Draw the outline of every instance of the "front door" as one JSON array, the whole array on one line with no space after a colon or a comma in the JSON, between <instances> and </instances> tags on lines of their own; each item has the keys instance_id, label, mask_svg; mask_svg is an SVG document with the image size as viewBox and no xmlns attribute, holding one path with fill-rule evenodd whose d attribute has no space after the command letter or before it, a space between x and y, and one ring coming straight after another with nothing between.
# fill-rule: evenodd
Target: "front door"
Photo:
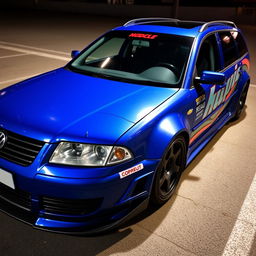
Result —
<instances>
[{"instance_id":1,"label":"front door","mask_svg":"<svg viewBox=\"0 0 256 256\"><path fill-rule=\"evenodd\" d=\"M190 138L190 144L194 142L203 132L207 130L216 119L218 114L215 110L219 106L218 103L224 95L223 92L226 84L222 85L212 84L213 85L206 84L202 84L198 85L194 84L194 86L191 90L191 95L194 99L193 114L192 119L193 117L191 128L192 126L192 132ZM221 64L218 44L217 43L217 34L213 34L204 39L201 45L197 59L195 75L200 77L203 71L211 71L218 72L221 68Z\"/></svg>"}]
</instances>

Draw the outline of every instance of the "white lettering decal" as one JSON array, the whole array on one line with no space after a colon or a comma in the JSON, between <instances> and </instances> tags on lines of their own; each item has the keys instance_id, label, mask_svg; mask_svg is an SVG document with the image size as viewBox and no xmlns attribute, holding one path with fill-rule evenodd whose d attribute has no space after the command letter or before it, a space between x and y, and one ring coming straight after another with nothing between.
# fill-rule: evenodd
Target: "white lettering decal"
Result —
<instances>
[{"instance_id":1,"label":"white lettering decal","mask_svg":"<svg viewBox=\"0 0 256 256\"><path fill-rule=\"evenodd\" d=\"M225 87L215 92L216 88L216 85L212 86L210 92L210 94L208 100L203 117L203 119L207 116L213 111L220 105L225 101L227 96L236 84L239 78L241 68L238 68L228 79Z\"/></svg>"},{"instance_id":2,"label":"white lettering decal","mask_svg":"<svg viewBox=\"0 0 256 256\"><path fill-rule=\"evenodd\" d=\"M124 178L130 175L143 169L144 167L142 163L140 164L128 169L121 172L119 172L120 179Z\"/></svg>"}]
</instances>

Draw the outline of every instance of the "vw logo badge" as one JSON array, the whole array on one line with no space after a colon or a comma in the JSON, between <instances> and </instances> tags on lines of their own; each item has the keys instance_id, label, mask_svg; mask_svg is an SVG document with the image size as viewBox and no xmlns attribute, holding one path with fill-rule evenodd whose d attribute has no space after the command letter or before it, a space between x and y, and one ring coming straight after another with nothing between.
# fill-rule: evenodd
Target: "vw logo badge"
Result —
<instances>
[{"instance_id":1,"label":"vw logo badge","mask_svg":"<svg viewBox=\"0 0 256 256\"><path fill-rule=\"evenodd\" d=\"M6 142L7 138L4 132L0 131L0 149L2 149Z\"/></svg>"}]
</instances>

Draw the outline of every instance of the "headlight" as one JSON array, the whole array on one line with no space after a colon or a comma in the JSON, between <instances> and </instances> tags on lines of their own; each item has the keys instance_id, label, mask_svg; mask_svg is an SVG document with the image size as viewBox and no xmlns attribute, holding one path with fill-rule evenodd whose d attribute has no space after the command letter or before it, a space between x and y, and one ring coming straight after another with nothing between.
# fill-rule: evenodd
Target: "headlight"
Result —
<instances>
[{"instance_id":1,"label":"headlight","mask_svg":"<svg viewBox=\"0 0 256 256\"><path fill-rule=\"evenodd\" d=\"M110 165L122 162L132 158L132 155L130 151L124 147L114 146L97 145L77 143L61 142L57 147L54 152L50 159L50 163L63 164L69 165L84 166L101 166Z\"/></svg>"}]
</instances>

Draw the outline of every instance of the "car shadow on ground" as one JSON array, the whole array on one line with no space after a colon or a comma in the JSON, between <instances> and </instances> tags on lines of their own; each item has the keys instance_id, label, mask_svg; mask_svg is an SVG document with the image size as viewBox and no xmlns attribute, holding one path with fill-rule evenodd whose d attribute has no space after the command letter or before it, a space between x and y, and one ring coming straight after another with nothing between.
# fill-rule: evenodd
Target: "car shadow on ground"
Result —
<instances>
[{"instance_id":1,"label":"car shadow on ground","mask_svg":"<svg viewBox=\"0 0 256 256\"><path fill-rule=\"evenodd\" d=\"M149 236L155 231L165 218L172 207L175 201L178 197L178 193L179 189L182 185L183 181L188 180L195 181L195 182L200 180L200 177L191 175L191 173L193 170L207 154L213 150L215 145L219 140L225 133L229 128L243 121L246 117L246 110L247 106L245 106L245 110L242 113L240 117L237 121L228 122L212 139L202 150L196 157L187 167L184 172L175 193L171 199L164 205L160 207L153 206L149 206L148 209L125 224L128 229L133 227L131 225L140 225L139 223L147 218L152 218L153 221L149 221L150 223L149 232ZM133 249L138 243L141 244L146 240L142 239L144 240L139 241L137 240L133 245ZM157 218L153 218L153 215L157 215ZM129 235L133 235L132 231ZM117 251L120 252L122 251Z\"/></svg>"},{"instance_id":2,"label":"car shadow on ground","mask_svg":"<svg viewBox=\"0 0 256 256\"><path fill-rule=\"evenodd\" d=\"M216 143L230 127L242 121L246 116L246 112L244 111L239 120L235 122L229 123L223 127L207 145L197 156L186 169L183 174L178 189L177 187L176 193L166 204L161 207L157 207L151 206L145 211L128 222L118 230L109 232L101 235L84 237L82 236L74 236L51 233L34 229L14 219L3 214L0 214L1 224L1 230L5 232L0 232L0 249L1 255L6 255L10 256L15 255L35 255L39 256L58 255L63 255L67 256L72 255L80 256L81 255L85 256L98 255L108 255L118 253L123 253L128 252L144 243L161 224L169 212L178 196L179 187L182 186L183 181L188 179L190 180L197 181L201 178L191 175L192 170L198 165L208 152L212 151ZM150 227L146 231L145 227L140 226L140 222L146 219L148 219L150 223Z\"/></svg>"}]
</instances>

